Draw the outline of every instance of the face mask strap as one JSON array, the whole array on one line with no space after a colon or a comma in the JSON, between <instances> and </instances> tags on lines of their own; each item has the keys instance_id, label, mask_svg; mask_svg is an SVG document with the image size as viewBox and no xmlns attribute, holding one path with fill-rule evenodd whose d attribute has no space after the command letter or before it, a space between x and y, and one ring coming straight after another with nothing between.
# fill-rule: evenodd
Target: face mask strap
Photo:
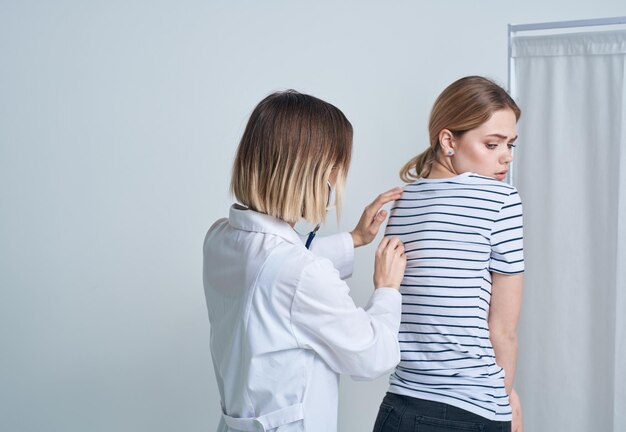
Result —
<instances>
[{"instance_id":1,"label":"face mask strap","mask_svg":"<svg viewBox=\"0 0 626 432\"><path fill-rule=\"evenodd\" d=\"M316 226L309 234L306 241L305 246L308 249L310 249L311 244L316 235L317 232L320 228L321 224L317 224ZM332 185L331 187L330 181L327 180L328 192L328 197L327 201L326 208L327 211L335 207L334 205L330 207L331 198L333 190Z\"/></svg>"},{"instance_id":2,"label":"face mask strap","mask_svg":"<svg viewBox=\"0 0 626 432\"><path fill-rule=\"evenodd\" d=\"M328 192L328 197L326 207L326 211L331 210L336 208L336 198L335 189L331 186L330 181L327 180ZM333 199L331 201L331 198L335 198ZM332 201L332 206L331 204Z\"/></svg>"}]
</instances>

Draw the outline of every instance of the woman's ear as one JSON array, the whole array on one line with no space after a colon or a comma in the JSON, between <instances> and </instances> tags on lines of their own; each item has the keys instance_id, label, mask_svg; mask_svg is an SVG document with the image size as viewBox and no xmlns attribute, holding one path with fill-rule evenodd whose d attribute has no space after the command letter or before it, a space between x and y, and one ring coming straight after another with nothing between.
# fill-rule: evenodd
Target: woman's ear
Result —
<instances>
[{"instance_id":1,"label":"woman's ear","mask_svg":"<svg viewBox=\"0 0 626 432\"><path fill-rule=\"evenodd\" d=\"M446 129L442 129L439 134L439 144L441 148L442 154L448 157L454 155L455 149L454 135L450 130Z\"/></svg>"}]
</instances>

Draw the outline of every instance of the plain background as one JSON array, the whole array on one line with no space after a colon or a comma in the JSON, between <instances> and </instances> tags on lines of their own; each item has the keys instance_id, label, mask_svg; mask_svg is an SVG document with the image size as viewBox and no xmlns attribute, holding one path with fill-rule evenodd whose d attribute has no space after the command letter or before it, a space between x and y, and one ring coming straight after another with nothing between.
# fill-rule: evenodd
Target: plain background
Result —
<instances>
[{"instance_id":1,"label":"plain background","mask_svg":"<svg viewBox=\"0 0 626 432\"><path fill-rule=\"evenodd\" d=\"M463 75L482 74L507 85L507 24L626 16L624 0L484 1L255 1L1 1L0 6L0 431L214 431L220 411L208 344L209 329L201 278L202 240L211 222L226 215L232 200L227 190L233 156L248 115L259 100L272 91L293 88L322 98L340 107L355 126L354 150L341 223L337 226L330 217L327 232L353 228L364 206L382 191L400 184L397 173L400 166L427 146L427 115L437 94L447 85ZM339 431L370 431L388 379L365 383L342 379ZM373 245L357 250L354 277L349 281L355 301L363 306L372 292ZM542 389L526 388L522 399Z\"/></svg>"}]
</instances>

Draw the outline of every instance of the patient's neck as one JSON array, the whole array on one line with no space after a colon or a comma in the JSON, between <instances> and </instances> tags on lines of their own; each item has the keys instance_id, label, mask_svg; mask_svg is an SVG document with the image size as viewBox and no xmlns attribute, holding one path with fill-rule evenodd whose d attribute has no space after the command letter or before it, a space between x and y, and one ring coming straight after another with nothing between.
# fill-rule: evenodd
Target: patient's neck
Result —
<instances>
[{"instance_id":1,"label":"patient's neck","mask_svg":"<svg viewBox=\"0 0 626 432\"><path fill-rule=\"evenodd\" d=\"M447 158L443 161L438 160L434 162L430 172L426 179L434 179L447 178L456 176L460 174L455 171L449 159Z\"/></svg>"}]
</instances>

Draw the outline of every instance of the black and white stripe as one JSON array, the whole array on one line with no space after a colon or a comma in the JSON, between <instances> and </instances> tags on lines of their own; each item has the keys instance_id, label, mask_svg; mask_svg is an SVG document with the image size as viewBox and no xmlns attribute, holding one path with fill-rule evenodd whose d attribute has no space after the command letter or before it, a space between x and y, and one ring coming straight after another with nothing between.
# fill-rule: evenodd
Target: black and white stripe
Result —
<instances>
[{"instance_id":1,"label":"black and white stripe","mask_svg":"<svg viewBox=\"0 0 626 432\"><path fill-rule=\"evenodd\" d=\"M491 178L468 173L448 179L432 180L421 179L406 186L403 194L393 207L385 235L400 237L406 248L407 266L401 289L403 296L403 313L399 336L402 358L390 380L390 392L451 404L493 420L510 420L511 412L504 387L504 371L495 363L495 355L489 338L488 317L491 292L491 272L514 274L524 272L522 206L518 192L514 187Z\"/></svg>"}]
</instances>

